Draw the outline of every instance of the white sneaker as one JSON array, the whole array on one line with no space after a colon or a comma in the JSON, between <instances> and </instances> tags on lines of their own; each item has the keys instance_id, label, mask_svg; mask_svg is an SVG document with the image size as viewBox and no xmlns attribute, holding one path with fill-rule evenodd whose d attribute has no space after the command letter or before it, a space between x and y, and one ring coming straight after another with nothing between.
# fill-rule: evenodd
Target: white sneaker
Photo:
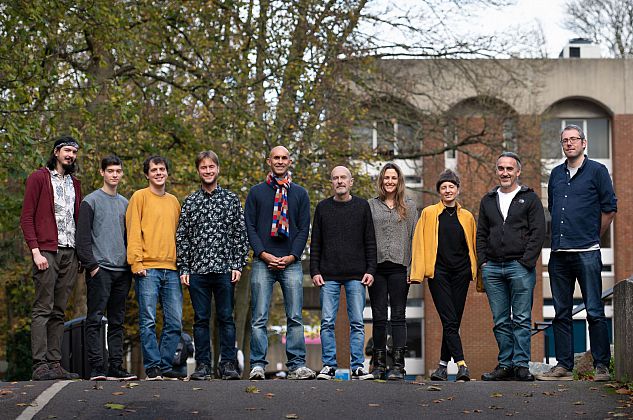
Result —
<instances>
[{"instance_id":1,"label":"white sneaker","mask_svg":"<svg viewBox=\"0 0 633 420\"><path fill-rule=\"evenodd\" d=\"M325 365L322 369L318 375L317 374L317 379L326 380L330 380L335 378L335 374L336 370L334 367L332 367Z\"/></svg>"},{"instance_id":2,"label":"white sneaker","mask_svg":"<svg viewBox=\"0 0 633 420\"><path fill-rule=\"evenodd\" d=\"M352 380L359 380L374 379L373 375L372 374L367 372L363 367L358 367L352 371Z\"/></svg>"},{"instance_id":3,"label":"white sneaker","mask_svg":"<svg viewBox=\"0 0 633 420\"><path fill-rule=\"evenodd\" d=\"M296 368L296 369L289 372L287 379L294 380L305 380L314 379L316 375L316 373L308 367L302 366L303 367Z\"/></svg>"},{"instance_id":4,"label":"white sneaker","mask_svg":"<svg viewBox=\"0 0 633 420\"><path fill-rule=\"evenodd\" d=\"M265 378L265 372L263 367L259 366L254 366L251 370L249 376L249 380L264 380Z\"/></svg>"}]
</instances>

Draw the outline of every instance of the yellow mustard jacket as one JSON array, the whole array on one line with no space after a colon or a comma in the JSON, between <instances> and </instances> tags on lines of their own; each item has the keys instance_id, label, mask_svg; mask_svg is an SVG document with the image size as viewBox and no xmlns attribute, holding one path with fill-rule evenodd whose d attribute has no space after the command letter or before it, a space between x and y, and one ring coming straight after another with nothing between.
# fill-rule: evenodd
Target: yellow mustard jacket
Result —
<instances>
[{"instance_id":1,"label":"yellow mustard jacket","mask_svg":"<svg viewBox=\"0 0 633 420\"><path fill-rule=\"evenodd\" d=\"M440 201L439 203L425 207L422 212L415 229L412 245L412 261L410 278L411 282L418 283L422 282L425 278L434 278L434 273L436 262L438 243L439 216L445 208L444 204ZM476 254L476 223L472 213L462 207L457 202L457 215L464 232L468 248L471 265L472 280L477 280L478 268Z\"/></svg>"}]
</instances>

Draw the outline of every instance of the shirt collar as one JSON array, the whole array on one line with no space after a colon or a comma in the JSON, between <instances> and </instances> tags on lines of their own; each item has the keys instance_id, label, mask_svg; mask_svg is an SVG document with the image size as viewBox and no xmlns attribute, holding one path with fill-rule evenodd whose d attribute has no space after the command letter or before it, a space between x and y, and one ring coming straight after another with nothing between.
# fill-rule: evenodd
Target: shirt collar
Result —
<instances>
[{"instance_id":1,"label":"shirt collar","mask_svg":"<svg viewBox=\"0 0 633 420\"><path fill-rule=\"evenodd\" d=\"M214 190L210 193L201 187L200 188L201 193L204 195L212 197L213 196L223 191L223 188L218 184Z\"/></svg>"}]
</instances>

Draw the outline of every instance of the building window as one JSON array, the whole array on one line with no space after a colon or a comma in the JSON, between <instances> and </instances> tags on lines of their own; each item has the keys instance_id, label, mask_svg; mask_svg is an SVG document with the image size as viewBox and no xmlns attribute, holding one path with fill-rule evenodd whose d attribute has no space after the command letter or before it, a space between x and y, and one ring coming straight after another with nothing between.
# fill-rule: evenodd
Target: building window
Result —
<instances>
[{"instance_id":1,"label":"building window","mask_svg":"<svg viewBox=\"0 0 633 420\"><path fill-rule=\"evenodd\" d=\"M579 47L569 47L569 54L570 58L580 58L581 56Z\"/></svg>"},{"instance_id":2,"label":"building window","mask_svg":"<svg viewBox=\"0 0 633 420\"><path fill-rule=\"evenodd\" d=\"M611 159L610 148L610 130L608 118L566 119L558 118L554 118L543 121L541 125L542 134L541 151L541 159L562 159L563 155L560 143L560 133L563 128L568 125L573 124L582 128L588 140L586 153L593 159Z\"/></svg>"},{"instance_id":3,"label":"building window","mask_svg":"<svg viewBox=\"0 0 633 420\"><path fill-rule=\"evenodd\" d=\"M383 120L367 121L356 124L352 129L352 146L355 150L368 148L374 151L381 156L390 157L401 155L405 155L410 156L419 153L421 149L421 129L419 124L411 123L407 121L403 121L393 118L394 119Z\"/></svg>"}]
</instances>

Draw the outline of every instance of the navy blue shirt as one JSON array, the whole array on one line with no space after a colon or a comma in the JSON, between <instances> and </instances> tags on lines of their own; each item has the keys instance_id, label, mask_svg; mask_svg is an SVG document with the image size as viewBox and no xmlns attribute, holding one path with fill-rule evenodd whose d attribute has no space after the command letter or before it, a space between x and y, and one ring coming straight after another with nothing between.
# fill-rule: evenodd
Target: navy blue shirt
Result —
<instances>
[{"instance_id":1,"label":"navy blue shirt","mask_svg":"<svg viewBox=\"0 0 633 420\"><path fill-rule=\"evenodd\" d=\"M272 186L263 181L251 188L247 197L245 207L245 219L248 239L256 257L265 251L277 257L292 255L299 261L304 250L308 237L310 226L310 205L308 193L304 188L292 182L288 191L288 207L289 237L282 236L276 237L271 237L272 219L275 190Z\"/></svg>"},{"instance_id":2,"label":"navy blue shirt","mask_svg":"<svg viewBox=\"0 0 633 420\"><path fill-rule=\"evenodd\" d=\"M574 177L570 179L570 175L566 162L554 168L551 173L548 185L548 209L552 217L552 252L561 249L586 249L600 243L601 214L617 211L617 200L607 168L603 165L586 157Z\"/></svg>"}]
</instances>

